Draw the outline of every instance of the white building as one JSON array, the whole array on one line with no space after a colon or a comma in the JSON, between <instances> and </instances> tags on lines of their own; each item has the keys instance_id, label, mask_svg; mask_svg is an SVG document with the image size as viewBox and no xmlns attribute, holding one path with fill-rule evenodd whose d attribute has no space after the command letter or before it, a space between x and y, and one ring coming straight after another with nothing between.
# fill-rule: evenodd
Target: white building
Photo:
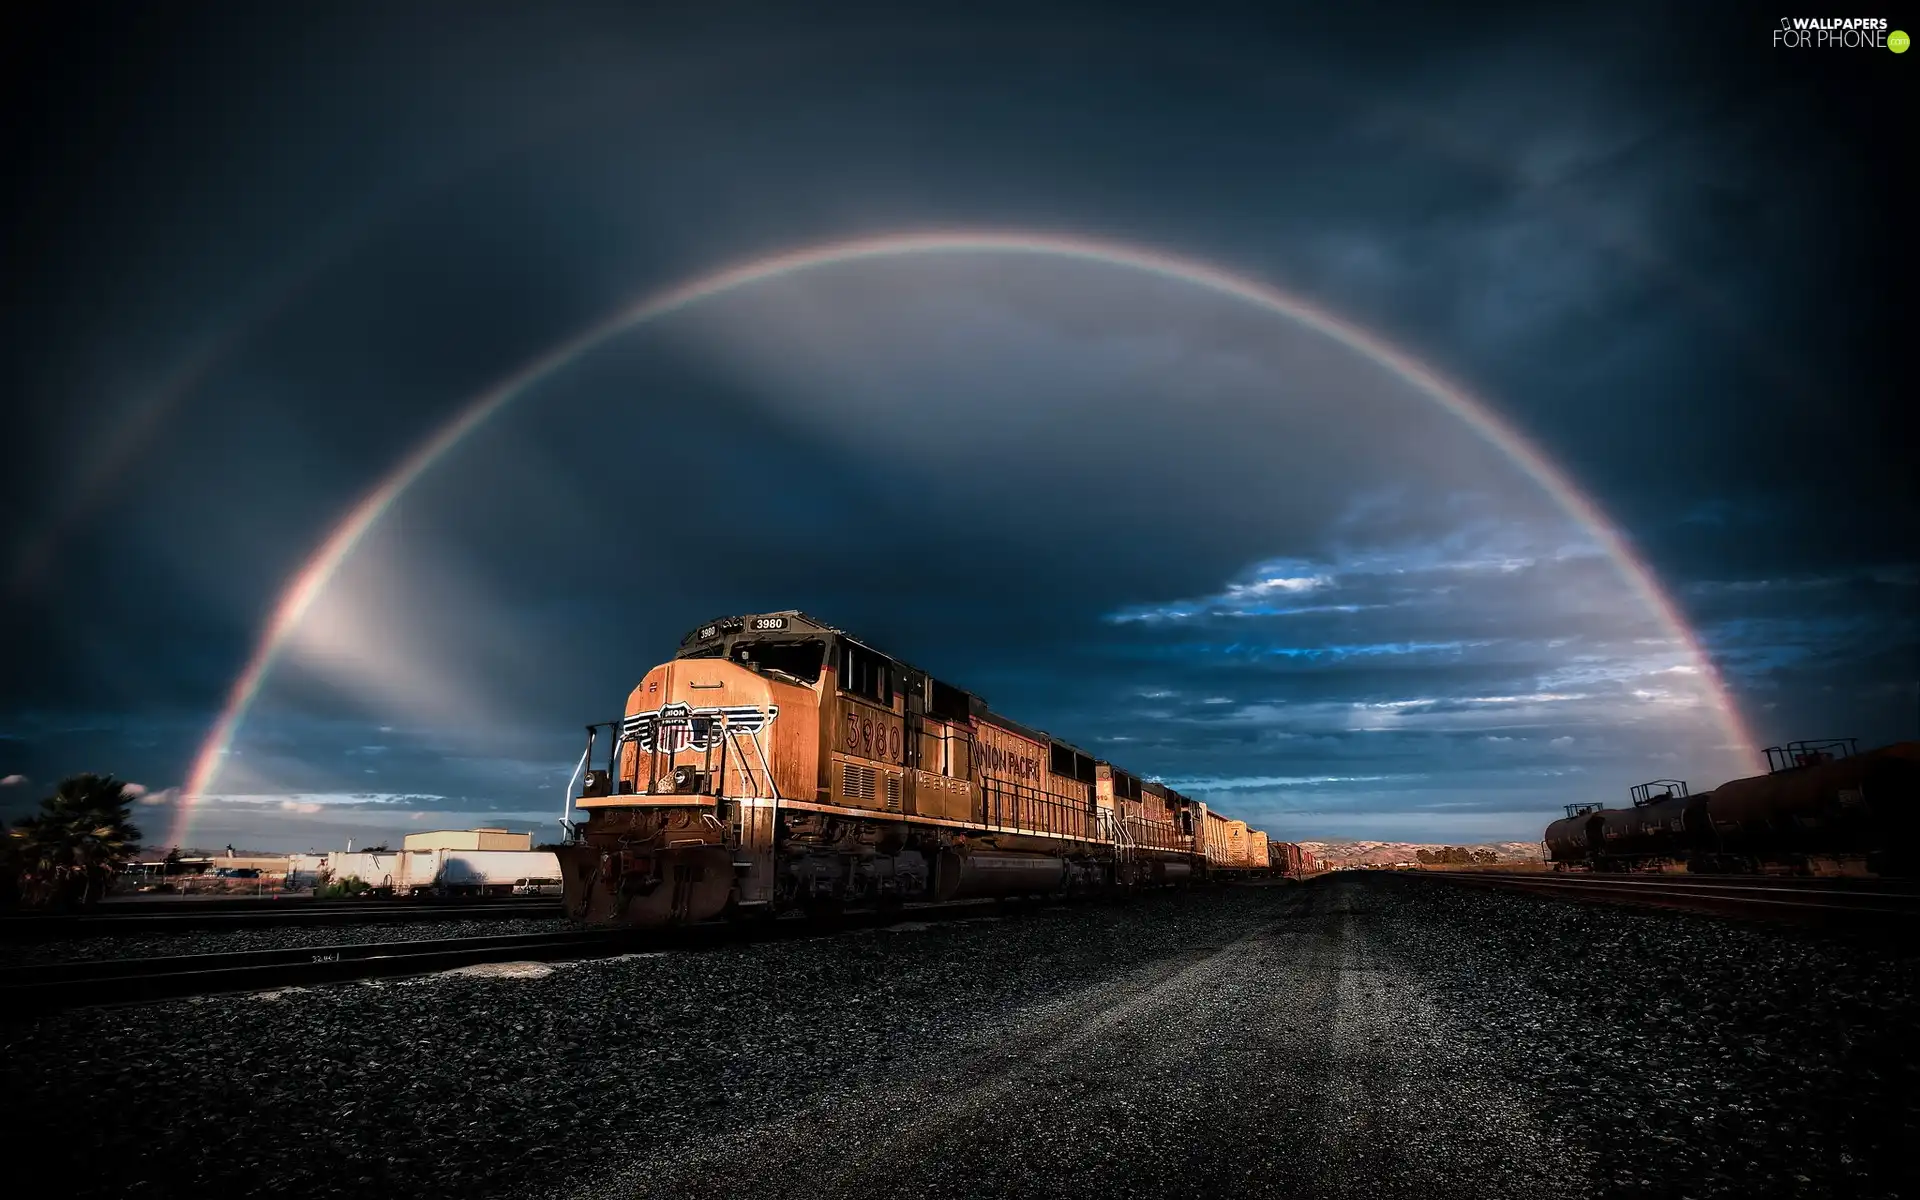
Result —
<instances>
[{"instance_id":1,"label":"white building","mask_svg":"<svg viewBox=\"0 0 1920 1200\"><path fill-rule=\"evenodd\" d=\"M294 856L290 886L308 886L357 878L374 890L396 894L480 895L547 894L525 890L532 885L557 891L560 880L558 861L550 851L409 849L399 851L331 852L324 856Z\"/></svg>"}]
</instances>

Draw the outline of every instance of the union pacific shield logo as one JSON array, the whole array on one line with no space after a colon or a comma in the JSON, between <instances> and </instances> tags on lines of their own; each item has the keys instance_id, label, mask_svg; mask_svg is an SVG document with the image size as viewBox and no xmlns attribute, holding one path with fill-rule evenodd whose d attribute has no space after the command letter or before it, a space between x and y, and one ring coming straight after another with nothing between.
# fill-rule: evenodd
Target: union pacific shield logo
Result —
<instances>
[{"instance_id":1,"label":"union pacific shield logo","mask_svg":"<svg viewBox=\"0 0 1920 1200\"><path fill-rule=\"evenodd\" d=\"M634 742L642 751L676 754L688 751L703 752L719 743L725 735L722 730L755 734L777 717L778 705L763 709L751 706L727 706L696 709L682 702L675 702L656 710L629 715L623 720L622 739Z\"/></svg>"},{"instance_id":2,"label":"union pacific shield logo","mask_svg":"<svg viewBox=\"0 0 1920 1200\"><path fill-rule=\"evenodd\" d=\"M658 711L654 726L654 748L664 752L677 754L692 748L694 741L694 727L691 707L685 704L665 705Z\"/></svg>"}]
</instances>

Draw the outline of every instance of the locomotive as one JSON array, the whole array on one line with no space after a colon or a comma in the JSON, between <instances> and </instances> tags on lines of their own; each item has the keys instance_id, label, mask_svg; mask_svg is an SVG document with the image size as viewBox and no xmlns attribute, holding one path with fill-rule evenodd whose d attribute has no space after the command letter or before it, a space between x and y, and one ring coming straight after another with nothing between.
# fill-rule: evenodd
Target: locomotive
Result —
<instances>
[{"instance_id":1,"label":"locomotive","mask_svg":"<svg viewBox=\"0 0 1920 1200\"><path fill-rule=\"evenodd\" d=\"M1566 816L1546 827L1543 840L1555 870L1630 871L1684 870L1720 874L1842 874L1902 876L1920 873L1915 840L1920 833L1920 742L1903 742L1861 752L1853 738L1795 742L1767 749L1769 773L1727 782L1708 792L1690 793L1685 781L1662 779L1634 786L1629 807L1609 808L1590 803L1566 805Z\"/></svg>"},{"instance_id":2,"label":"locomotive","mask_svg":"<svg viewBox=\"0 0 1920 1200\"><path fill-rule=\"evenodd\" d=\"M584 814L557 853L569 915L587 924L649 926L786 912L831 913L847 906L1026 895L1062 895L1299 870L1280 844L1197 801L992 711L982 699L796 610L715 620L685 635L674 658L650 670L628 696L622 721L589 726L580 787L569 799ZM610 736L604 767L589 768L602 730Z\"/></svg>"}]
</instances>

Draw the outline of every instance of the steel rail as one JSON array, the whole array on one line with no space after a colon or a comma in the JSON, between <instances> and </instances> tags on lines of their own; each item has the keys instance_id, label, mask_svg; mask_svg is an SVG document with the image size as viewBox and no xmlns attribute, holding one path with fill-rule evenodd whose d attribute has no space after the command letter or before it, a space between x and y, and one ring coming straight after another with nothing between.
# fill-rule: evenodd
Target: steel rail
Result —
<instances>
[{"instance_id":1,"label":"steel rail","mask_svg":"<svg viewBox=\"0 0 1920 1200\"><path fill-rule=\"evenodd\" d=\"M1820 876L1754 873L1740 874L1712 874L1672 871L1614 872L1581 870L1547 871L1474 870L1422 869L1415 873L1459 877L1484 876L1493 878L1572 883L1590 882L1627 886L1699 887L1767 886L1797 890L1920 891L1920 879L1867 876Z\"/></svg>"},{"instance_id":2,"label":"steel rail","mask_svg":"<svg viewBox=\"0 0 1920 1200\"><path fill-rule=\"evenodd\" d=\"M1642 875L1632 876L1429 871L1417 873L1452 883L1605 903L1645 906L1838 928L1856 927L1920 929L1920 892L1909 881L1798 879L1791 877Z\"/></svg>"},{"instance_id":3,"label":"steel rail","mask_svg":"<svg viewBox=\"0 0 1920 1200\"><path fill-rule=\"evenodd\" d=\"M481 896L372 896L320 899L304 894L290 895L148 898L103 901L82 910L57 915L131 916L196 911L224 912L341 909L362 909L377 905L392 907L436 908L484 907L497 905L528 904L556 897L499 895Z\"/></svg>"},{"instance_id":4,"label":"steel rail","mask_svg":"<svg viewBox=\"0 0 1920 1200\"><path fill-rule=\"evenodd\" d=\"M358 904L291 902L278 906L200 909L198 905L184 906L188 911L91 911L79 913L11 915L0 917L0 942L40 941L92 936L341 924L377 924L564 916L559 898L523 901L480 901L457 904L372 901Z\"/></svg>"},{"instance_id":5,"label":"steel rail","mask_svg":"<svg viewBox=\"0 0 1920 1200\"><path fill-rule=\"evenodd\" d=\"M649 930L571 930L536 934L332 945L147 958L82 960L0 968L0 1012L28 1015L61 1008L138 1003L189 996L317 985L432 973L465 966L508 961L561 961L655 951L712 949L729 945L825 936L858 928L877 928L908 921L954 920L1030 907L1022 902L968 900L904 905L893 909L848 911L826 921L798 918L711 922Z\"/></svg>"}]
</instances>

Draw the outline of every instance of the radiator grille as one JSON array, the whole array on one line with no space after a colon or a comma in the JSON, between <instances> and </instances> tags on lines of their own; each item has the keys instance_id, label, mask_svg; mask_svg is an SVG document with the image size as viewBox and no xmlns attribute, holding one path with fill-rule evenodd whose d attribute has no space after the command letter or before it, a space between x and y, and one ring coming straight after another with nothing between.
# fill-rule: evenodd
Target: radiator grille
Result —
<instances>
[{"instance_id":1,"label":"radiator grille","mask_svg":"<svg viewBox=\"0 0 1920 1200\"><path fill-rule=\"evenodd\" d=\"M902 805L901 799L902 783L901 777L889 775L885 780L885 809L890 812L900 812Z\"/></svg>"},{"instance_id":2,"label":"radiator grille","mask_svg":"<svg viewBox=\"0 0 1920 1200\"><path fill-rule=\"evenodd\" d=\"M843 798L850 801L857 800L871 802L875 796L875 771L871 768L850 764L843 764L843 781L842 792Z\"/></svg>"}]
</instances>

